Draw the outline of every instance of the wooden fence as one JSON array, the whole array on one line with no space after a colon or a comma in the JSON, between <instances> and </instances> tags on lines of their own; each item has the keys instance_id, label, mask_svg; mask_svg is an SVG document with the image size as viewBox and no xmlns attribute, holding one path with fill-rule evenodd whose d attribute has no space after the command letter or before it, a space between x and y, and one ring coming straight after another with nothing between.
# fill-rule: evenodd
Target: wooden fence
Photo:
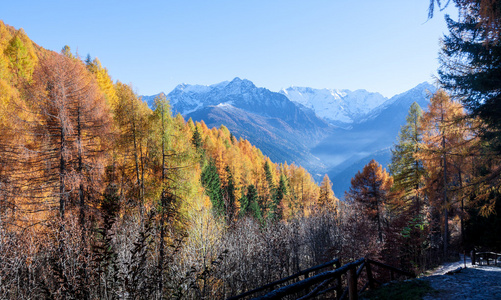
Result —
<instances>
[{"instance_id":1,"label":"wooden fence","mask_svg":"<svg viewBox=\"0 0 501 300\"><path fill-rule=\"evenodd\" d=\"M472 265L477 265L475 264L482 265L501 265L501 255L500 253L490 252L479 252L471 251L471 259Z\"/></svg>"},{"instance_id":2,"label":"wooden fence","mask_svg":"<svg viewBox=\"0 0 501 300\"><path fill-rule=\"evenodd\" d=\"M393 280L401 277L414 278L415 274L403 271L391 266L373 260L361 258L357 260L341 266L338 259L303 271L288 277L253 290L228 299L229 300L241 299L252 295L256 295L254 299L282 299L286 297L291 297L302 300L309 299L323 295L329 298L346 299L352 300L357 299L359 294L369 288L374 288L386 281ZM299 277L327 267L335 265L335 269L325 271L310 277L306 276L303 280L281 287L274 289L263 295L257 296L257 294L270 289L281 284Z\"/></svg>"},{"instance_id":3,"label":"wooden fence","mask_svg":"<svg viewBox=\"0 0 501 300\"><path fill-rule=\"evenodd\" d=\"M229 300L235 300L244 298L248 296L257 294L264 291L269 290L267 291L273 290L274 287L287 282L291 282L295 280L298 280L302 275L304 279L309 278L310 274L319 270L332 269L339 268L341 265L339 259L335 259L326 263L309 268L284 278L270 283L260 287L233 297L226 299Z\"/></svg>"}]
</instances>

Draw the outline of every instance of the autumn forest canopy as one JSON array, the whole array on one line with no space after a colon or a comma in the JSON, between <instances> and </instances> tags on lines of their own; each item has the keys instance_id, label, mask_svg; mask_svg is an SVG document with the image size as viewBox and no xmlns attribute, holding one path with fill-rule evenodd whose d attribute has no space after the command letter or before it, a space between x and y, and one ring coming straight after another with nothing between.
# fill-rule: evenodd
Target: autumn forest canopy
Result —
<instances>
[{"instance_id":1,"label":"autumn forest canopy","mask_svg":"<svg viewBox=\"0 0 501 300\"><path fill-rule=\"evenodd\" d=\"M343 195L334 195L330 178L326 174L318 184L305 169L292 163L272 161L247 140L235 136L223 125L216 129L171 113L169 100L162 94L155 98L153 110L135 93L132 85L113 80L97 58L79 56L66 46L58 54L33 43L22 30L0 23L0 298L141 299L179 298L222 299L230 297L335 258L345 262L368 257L418 274L463 252L475 249L501 252L501 155L501 70L500 5L497 1L456 1L461 13L456 21L446 16L449 32L442 41L439 76L441 88L431 96L428 108L413 104L392 149L392 160L387 170L374 159L352 177L350 189ZM431 7L445 4L431 0Z\"/></svg>"}]
</instances>

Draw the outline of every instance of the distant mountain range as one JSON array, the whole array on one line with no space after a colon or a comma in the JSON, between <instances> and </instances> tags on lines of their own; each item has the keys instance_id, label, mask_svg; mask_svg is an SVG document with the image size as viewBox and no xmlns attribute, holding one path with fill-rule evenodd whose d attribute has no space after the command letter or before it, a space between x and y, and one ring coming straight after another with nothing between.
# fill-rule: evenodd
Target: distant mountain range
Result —
<instances>
[{"instance_id":1,"label":"distant mountain range","mask_svg":"<svg viewBox=\"0 0 501 300\"><path fill-rule=\"evenodd\" d=\"M390 100L377 93L371 93L365 90L358 90L354 91L346 90L324 89L315 89L307 87L290 87L279 92L285 95L292 101L304 109L310 109L321 118L334 125L348 128L351 124L360 122L362 118L378 107L384 104Z\"/></svg>"},{"instance_id":2,"label":"distant mountain range","mask_svg":"<svg viewBox=\"0 0 501 300\"><path fill-rule=\"evenodd\" d=\"M195 121L204 121L209 128L224 125L237 137L241 137L247 139L275 162L294 162L310 170L315 170L325 173L329 169L310 153L311 145L315 145L330 133L332 129L330 125L311 111L305 111L282 94L274 92L264 88L258 88L249 80L236 78L229 82L224 82L209 86L191 85L183 84L179 85L167 95L172 107L173 113L181 113L186 119L190 118ZM151 106L156 95L142 98Z\"/></svg>"},{"instance_id":3,"label":"distant mountain range","mask_svg":"<svg viewBox=\"0 0 501 300\"><path fill-rule=\"evenodd\" d=\"M275 162L293 162L304 167L320 181L326 172L333 182L333 189L338 197L344 197L344 191L349 188L351 177L373 158L386 167L390 159L390 150L413 102L417 102L424 109L429 103L429 93L437 90L430 84L425 82L408 91L388 99L379 94L361 90L356 91L328 89L316 89L305 87L292 87L276 92L257 87L251 81L244 79L235 79L208 86L181 84L167 95L172 107L173 113L181 113L186 119L190 118L196 121L204 121L209 128L224 125L237 137L245 138L258 147ZM151 96L143 96L142 99L152 107L153 99L159 94Z\"/></svg>"},{"instance_id":4,"label":"distant mountain range","mask_svg":"<svg viewBox=\"0 0 501 300\"><path fill-rule=\"evenodd\" d=\"M431 94L437 90L433 85L425 82L408 91L395 96L365 115L365 117L348 129L336 128L332 133L311 149L311 153L322 160L329 168L327 173L333 182L333 190L341 197L351 184L351 178L368 163L374 158L385 167L391 162L391 148L395 142L401 126L405 124L409 108L413 102L418 103L423 109L427 108Z\"/></svg>"}]
</instances>

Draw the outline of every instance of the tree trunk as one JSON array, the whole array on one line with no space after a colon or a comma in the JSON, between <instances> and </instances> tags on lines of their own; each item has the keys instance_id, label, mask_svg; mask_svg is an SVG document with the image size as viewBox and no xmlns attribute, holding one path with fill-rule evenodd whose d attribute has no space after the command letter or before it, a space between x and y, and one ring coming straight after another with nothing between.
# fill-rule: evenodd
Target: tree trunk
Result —
<instances>
[{"instance_id":1,"label":"tree trunk","mask_svg":"<svg viewBox=\"0 0 501 300\"><path fill-rule=\"evenodd\" d=\"M60 140L59 171L60 171L59 176L59 206L60 218L62 222L64 220L65 208L65 201L66 203L65 194L65 177L66 167L65 165L66 163L64 155L65 150L66 146L65 134L65 130L63 126L61 126L60 131L60 136L61 140Z\"/></svg>"},{"instance_id":2,"label":"tree trunk","mask_svg":"<svg viewBox=\"0 0 501 300\"><path fill-rule=\"evenodd\" d=\"M83 173L83 156L82 125L80 106L77 110L77 136L78 158L78 164L77 171L80 178L79 187L79 193L80 219L80 223L82 231L82 241L84 240L85 218L85 208L84 210L85 204L84 194Z\"/></svg>"},{"instance_id":3,"label":"tree trunk","mask_svg":"<svg viewBox=\"0 0 501 300\"><path fill-rule=\"evenodd\" d=\"M445 144L445 135L443 135L442 138L442 146L444 151L443 156L443 165L444 163L443 170L444 170L443 175L444 186L443 188L444 208L443 212L444 216L444 221L443 244L443 251L444 259L447 259L448 255L448 239L449 235L448 222L448 210L447 187L447 166Z\"/></svg>"},{"instance_id":4,"label":"tree trunk","mask_svg":"<svg viewBox=\"0 0 501 300\"><path fill-rule=\"evenodd\" d=\"M164 103L162 102L161 118L162 126L162 162L162 171L161 182L162 186L161 199L161 208L160 231L159 256L158 267L159 274L158 284L160 298L162 296L163 284L163 268L165 252L164 246L165 232L165 228L166 216L165 212L166 208L166 191L164 186L166 177L165 170L165 140L164 107Z\"/></svg>"}]
</instances>

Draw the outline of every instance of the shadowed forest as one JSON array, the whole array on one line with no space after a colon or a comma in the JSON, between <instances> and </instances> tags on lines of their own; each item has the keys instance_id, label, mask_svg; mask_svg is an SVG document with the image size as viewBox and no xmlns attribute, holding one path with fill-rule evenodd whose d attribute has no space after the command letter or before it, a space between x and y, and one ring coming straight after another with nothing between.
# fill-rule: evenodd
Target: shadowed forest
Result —
<instances>
[{"instance_id":1,"label":"shadowed forest","mask_svg":"<svg viewBox=\"0 0 501 300\"><path fill-rule=\"evenodd\" d=\"M292 163L274 163L248 141L234 136L226 127L212 128L171 113L168 99L159 95L152 111L136 94L132 85L113 80L97 58L82 58L66 46L57 54L33 43L23 31L0 22L0 298L99 299L225 299L337 257L344 263L366 256L418 274L444 261L454 259L458 253L474 249L487 249L500 252L501 118L499 70L501 57L499 33L499 10L497 1L455 1L461 8L458 22L447 18L450 34L444 38L441 58L440 82L443 89L431 95L429 108L413 104L392 150L392 161L387 170L373 159L354 176L342 202L332 192L332 183L326 175L319 185L305 169Z\"/></svg>"}]
</instances>

